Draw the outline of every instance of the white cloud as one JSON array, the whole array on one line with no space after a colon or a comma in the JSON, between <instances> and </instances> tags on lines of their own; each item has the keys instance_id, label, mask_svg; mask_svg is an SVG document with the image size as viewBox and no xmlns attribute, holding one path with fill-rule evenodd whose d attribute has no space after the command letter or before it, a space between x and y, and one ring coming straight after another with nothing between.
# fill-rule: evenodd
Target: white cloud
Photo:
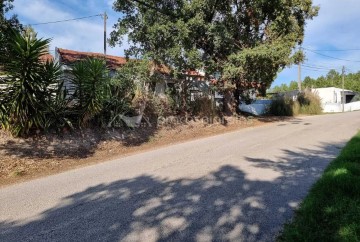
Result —
<instances>
[{"instance_id":1,"label":"white cloud","mask_svg":"<svg viewBox=\"0 0 360 242\"><path fill-rule=\"evenodd\" d=\"M27 24L45 22L57 20L67 19L72 17L72 15L54 8L51 3L45 0L36 0L30 1L22 0L18 0L14 2L15 6L16 13L18 14L20 18L24 18L28 19Z\"/></svg>"},{"instance_id":2,"label":"white cloud","mask_svg":"<svg viewBox=\"0 0 360 242\"><path fill-rule=\"evenodd\" d=\"M360 8L360 1L356 0L337 1L321 0L314 0L314 5L319 5L320 9L319 16L308 22L306 29L304 43L303 47L314 50L325 50L360 49L360 33L356 27L360 20L359 10ZM349 62L330 58L307 51L307 65L320 66L328 68L336 68L339 72L344 64L349 69L356 72L360 69L360 62ZM348 51L344 52L321 52L321 54L341 59L360 61L360 51ZM278 85L282 83L288 83L292 80L297 80L297 67L293 67L283 71L278 77L273 85ZM310 76L315 78L322 75L326 75L327 70L308 70L303 67L302 77Z\"/></svg>"},{"instance_id":3,"label":"white cloud","mask_svg":"<svg viewBox=\"0 0 360 242\"><path fill-rule=\"evenodd\" d=\"M56 47L81 51L99 52L103 52L104 41L103 33L104 33L102 17L97 17L53 24L39 25L33 26L38 33L39 37L48 38L52 38L52 42L50 48L53 52ZM15 12L24 24L50 22L60 20L70 19L97 14L104 11L99 8L99 2L95 0L80 1L78 0L67 0L65 4L60 1L38 0L29 1L27 0L15 0ZM110 48L108 45L107 54L124 55L123 47ZM107 27L107 37L109 37L113 24L109 21ZM113 20L115 16L109 16L109 19ZM70 9L75 9L78 10L74 12ZM106 7L109 1L103 5ZM115 13L113 12L109 14L115 15Z\"/></svg>"}]
</instances>

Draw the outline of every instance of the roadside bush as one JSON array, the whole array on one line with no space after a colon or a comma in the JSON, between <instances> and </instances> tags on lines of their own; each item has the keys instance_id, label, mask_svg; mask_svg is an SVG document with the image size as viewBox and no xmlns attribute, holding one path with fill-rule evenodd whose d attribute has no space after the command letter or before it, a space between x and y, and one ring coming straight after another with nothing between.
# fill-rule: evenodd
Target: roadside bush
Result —
<instances>
[{"instance_id":1,"label":"roadside bush","mask_svg":"<svg viewBox=\"0 0 360 242\"><path fill-rule=\"evenodd\" d=\"M145 115L150 118L151 121L156 122L156 121L159 117L163 117L165 118L171 116L175 114L174 109L175 111L175 103L173 99L172 99L170 95L167 95L163 97L158 96L154 95L150 95L147 102L145 111Z\"/></svg>"},{"instance_id":2,"label":"roadside bush","mask_svg":"<svg viewBox=\"0 0 360 242\"><path fill-rule=\"evenodd\" d=\"M322 113L322 109L320 97L315 93L314 93L309 90L305 90L305 91L299 94L297 99L298 100L294 101L290 98L282 96L274 99L270 106L269 110L269 114L277 116L295 116L300 114L309 115L317 115Z\"/></svg>"},{"instance_id":3,"label":"roadside bush","mask_svg":"<svg viewBox=\"0 0 360 242\"><path fill-rule=\"evenodd\" d=\"M216 111L213 104L212 100L207 97L200 97L191 103L191 113L194 115L201 117L212 117L216 116Z\"/></svg>"},{"instance_id":4,"label":"roadside bush","mask_svg":"<svg viewBox=\"0 0 360 242\"><path fill-rule=\"evenodd\" d=\"M279 116L293 116L294 114L294 102L292 99L285 97L279 97L275 99L274 99L271 104L269 109L269 113L272 115Z\"/></svg>"},{"instance_id":5,"label":"roadside bush","mask_svg":"<svg viewBox=\"0 0 360 242\"><path fill-rule=\"evenodd\" d=\"M322 113L322 109L320 97L315 93L314 93L309 90L305 90L305 91L299 94L298 97L298 102L300 106L299 111L300 114L317 115Z\"/></svg>"}]
</instances>

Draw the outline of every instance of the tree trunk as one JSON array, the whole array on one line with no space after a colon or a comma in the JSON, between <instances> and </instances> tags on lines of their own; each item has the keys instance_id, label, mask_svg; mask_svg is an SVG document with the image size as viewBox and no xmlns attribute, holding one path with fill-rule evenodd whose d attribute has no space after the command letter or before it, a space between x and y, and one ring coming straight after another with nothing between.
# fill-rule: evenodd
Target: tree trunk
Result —
<instances>
[{"instance_id":1,"label":"tree trunk","mask_svg":"<svg viewBox=\"0 0 360 242\"><path fill-rule=\"evenodd\" d=\"M188 95L187 95L188 93L187 82L186 78L185 78L182 83L182 87L181 100L181 110L182 114L186 116L187 118L187 99Z\"/></svg>"},{"instance_id":2,"label":"tree trunk","mask_svg":"<svg viewBox=\"0 0 360 242\"><path fill-rule=\"evenodd\" d=\"M232 116L234 112L233 107L233 103L234 99L233 96L233 92L229 89L228 89L224 91L224 99L223 103L224 105L223 107L224 115L228 116Z\"/></svg>"},{"instance_id":3,"label":"tree trunk","mask_svg":"<svg viewBox=\"0 0 360 242\"><path fill-rule=\"evenodd\" d=\"M239 104L240 106L240 100L239 95L240 97L240 91L238 85L236 85L236 88L234 92L234 105L235 105L234 109L236 113L240 113Z\"/></svg>"}]
</instances>

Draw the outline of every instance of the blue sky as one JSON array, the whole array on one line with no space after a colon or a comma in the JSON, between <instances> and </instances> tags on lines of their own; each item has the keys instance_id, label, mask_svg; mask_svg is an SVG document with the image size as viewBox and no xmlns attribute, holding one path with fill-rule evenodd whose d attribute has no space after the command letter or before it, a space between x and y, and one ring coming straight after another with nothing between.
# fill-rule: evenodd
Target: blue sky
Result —
<instances>
[{"instance_id":1,"label":"blue sky","mask_svg":"<svg viewBox=\"0 0 360 242\"><path fill-rule=\"evenodd\" d=\"M314 5L320 5L320 11L319 16L308 22L303 47L312 50L321 50L319 53L341 59L352 60L350 61L345 61L333 59L319 55L310 51L306 51L306 62L303 68L302 77L308 76L317 77L326 74L329 69L335 69L339 71L344 64L349 72L356 72L360 70L360 51L335 51L334 50L355 49L360 49L360 16L359 12L360 8L360 0L346 0L342 1L328 0L313 0ZM107 32L110 33L114 24L121 15L112 10L112 6L113 0L59 0L55 1L51 0L14 0L15 7L13 13L17 14L22 23L26 24L30 24L74 18L99 14L106 11L109 16L107 28ZM33 26L38 33L40 37L52 38L51 52L57 47L82 51L103 52L103 21L101 17L92 18L53 24ZM292 80L297 80L297 65L282 71L272 85L278 85L282 83L288 83ZM107 53L120 56L124 55L124 50L129 46L126 42L122 47L108 48ZM322 50L333 50L334 51L324 51Z\"/></svg>"}]
</instances>

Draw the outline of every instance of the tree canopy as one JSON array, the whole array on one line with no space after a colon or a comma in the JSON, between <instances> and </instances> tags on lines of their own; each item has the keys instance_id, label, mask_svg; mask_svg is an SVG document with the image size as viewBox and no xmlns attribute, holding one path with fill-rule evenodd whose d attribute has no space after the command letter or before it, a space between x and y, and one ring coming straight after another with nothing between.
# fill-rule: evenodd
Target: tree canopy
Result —
<instances>
[{"instance_id":1,"label":"tree canopy","mask_svg":"<svg viewBox=\"0 0 360 242\"><path fill-rule=\"evenodd\" d=\"M117 0L114 4L114 9L123 14L115 25L115 29L111 34L110 42L112 45L121 44L126 37L132 46L125 52L132 56L147 56L151 59L170 66L174 68L175 73L179 73L183 70L191 68L198 68L205 69L207 74L218 72L222 73L222 79L241 81L250 81L264 82L269 86L274 79L278 71L288 65L301 59L302 54L294 51L294 47L303 41L306 20L311 19L317 15L318 7L314 7L311 0L217 0L150 0L146 1L138 0Z\"/></svg>"},{"instance_id":2,"label":"tree canopy","mask_svg":"<svg viewBox=\"0 0 360 242\"><path fill-rule=\"evenodd\" d=\"M21 25L16 15L12 15L9 19L4 15L13 9L13 4L12 4L14 0L0 0L0 66L2 65L3 61L4 61L8 58L7 54L10 47L9 48L10 38L10 34L9 32L13 29L20 30L22 26ZM1 73L1 68L0 71Z\"/></svg>"}]
</instances>

